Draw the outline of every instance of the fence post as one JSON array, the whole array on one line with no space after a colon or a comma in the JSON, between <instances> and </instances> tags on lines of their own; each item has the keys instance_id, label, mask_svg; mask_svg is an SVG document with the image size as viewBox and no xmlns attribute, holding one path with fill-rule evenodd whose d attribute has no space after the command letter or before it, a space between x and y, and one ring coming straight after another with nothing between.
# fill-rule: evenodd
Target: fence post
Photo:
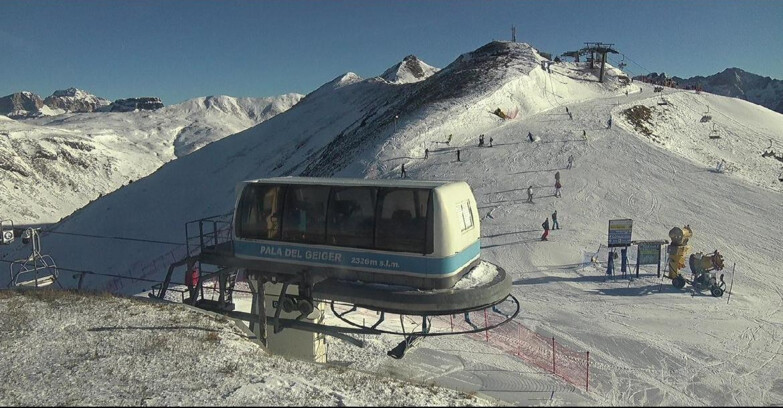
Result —
<instances>
[{"instance_id":1,"label":"fence post","mask_svg":"<svg viewBox=\"0 0 783 408\"><path fill-rule=\"evenodd\" d=\"M488 334L488 328L487 330L488 325L487 314L487 310L485 309L484 308L485 326L485 337L487 342L489 341Z\"/></svg>"},{"instance_id":2,"label":"fence post","mask_svg":"<svg viewBox=\"0 0 783 408\"><path fill-rule=\"evenodd\" d=\"M589 391L589 361L590 363L589 355L589 351L587 351L586 354L587 362L586 375L586 379L585 388L586 392Z\"/></svg>"},{"instance_id":3,"label":"fence post","mask_svg":"<svg viewBox=\"0 0 783 408\"><path fill-rule=\"evenodd\" d=\"M450 315L450 323L451 331L453 334L453 315Z\"/></svg>"},{"instance_id":4,"label":"fence post","mask_svg":"<svg viewBox=\"0 0 783 408\"><path fill-rule=\"evenodd\" d=\"M555 351L555 337L552 337L552 370L553 374L556 374Z\"/></svg>"}]
</instances>

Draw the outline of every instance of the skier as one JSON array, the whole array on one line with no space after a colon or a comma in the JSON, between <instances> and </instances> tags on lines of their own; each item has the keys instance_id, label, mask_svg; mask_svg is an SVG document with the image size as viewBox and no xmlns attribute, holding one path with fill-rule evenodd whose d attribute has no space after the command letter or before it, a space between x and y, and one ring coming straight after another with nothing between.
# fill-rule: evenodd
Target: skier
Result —
<instances>
[{"instance_id":1,"label":"skier","mask_svg":"<svg viewBox=\"0 0 783 408\"><path fill-rule=\"evenodd\" d=\"M568 116L569 114L569 119L572 120L573 120L572 112L571 114L569 111Z\"/></svg>"},{"instance_id":2,"label":"skier","mask_svg":"<svg viewBox=\"0 0 783 408\"><path fill-rule=\"evenodd\" d=\"M549 230L549 218L547 217L543 224L542 222L542 227L544 230L544 231L541 238L542 241L548 241L547 236L548 238Z\"/></svg>"},{"instance_id":3,"label":"skier","mask_svg":"<svg viewBox=\"0 0 783 408\"><path fill-rule=\"evenodd\" d=\"M527 190L528 198L527 202L532 203L533 201L533 193L532 186L531 184Z\"/></svg>"},{"instance_id":4,"label":"skier","mask_svg":"<svg viewBox=\"0 0 783 408\"><path fill-rule=\"evenodd\" d=\"M460 151L461 150L457 149L457 160L459 163L460 159Z\"/></svg>"},{"instance_id":5,"label":"skier","mask_svg":"<svg viewBox=\"0 0 783 408\"><path fill-rule=\"evenodd\" d=\"M723 173L723 172L725 165L725 160L723 159L721 159L721 161L717 163L716 170L719 173Z\"/></svg>"},{"instance_id":6,"label":"skier","mask_svg":"<svg viewBox=\"0 0 783 408\"><path fill-rule=\"evenodd\" d=\"M567 114L570 113L568 108L566 105L565 109Z\"/></svg>"},{"instance_id":7,"label":"skier","mask_svg":"<svg viewBox=\"0 0 783 408\"><path fill-rule=\"evenodd\" d=\"M562 197L561 194L560 190L562 186L559 179L557 179L555 185L555 196L559 198Z\"/></svg>"},{"instance_id":8,"label":"skier","mask_svg":"<svg viewBox=\"0 0 783 408\"><path fill-rule=\"evenodd\" d=\"M429 152L428 148L425 148L425 159L429 158L428 157Z\"/></svg>"},{"instance_id":9,"label":"skier","mask_svg":"<svg viewBox=\"0 0 783 408\"><path fill-rule=\"evenodd\" d=\"M560 229L557 217L557 210L555 210L552 214L552 229Z\"/></svg>"},{"instance_id":10,"label":"skier","mask_svg":"<svg viewBox=\"0 0 783 408\"><path fill-rule=\"evenodd\" d=\"M534 141L531 131L530 133L529 131L528 135L529 141L532 142Z\"/></svg>"},{"instance_id":11,"label":"skier","mask_svg":"<svg viewBox=\"0 0 783 408\"><path fill-rule=\"evenodd\" d=\"M405 164L403 163L401 167L401 178L406 178Z\"/></svg>"},{"instance_id":12,"label":"skier","mask_svg":"<svg viewBox=\"0 0 783 408\"><path fill-rule=\"evenodd\" d=\"M493 137L490 137L489 143L489 147L492 147L493 145Z\"/></svg>"},{"instance_id":13,"label":"skier","mask_svg":"<svg viewBox=\"0 0 783 408\"><path fill-rule=\"evenodd\" d=\"M484 145L484 136L482 133L479 137L479 142L478 147L483 147Z\"/></svg>"},{"instance_id":14,"label":"skier","mask_svg":"<svg viewBox=\"0 0 783 408\"><path fill-rule=\"evenodd\" d=\"M452 134L449 134L448 138L446 142L447 145L449 145L452 139Z\"/></svg>"},{"instance_id":15,"label":"skier","mask_svg":"<svg viewBox=\"0 0 783 408\"><path fill-rule=\"evenodd\" d=\"M571 169L573 165L574 159L573 155L569 155L568 159L567 168L567 169Z\"/></svg>"},{"instance_id":16,"label":"skier","mask_svg":"<svg viewBox=\"0 0 783 408\"><path fill-rule=\"evenodd\" d=\"M607 123L608 127L606 128L611 129L612 125L612 120L611 115Z\"/></svg>"}]
</instances>

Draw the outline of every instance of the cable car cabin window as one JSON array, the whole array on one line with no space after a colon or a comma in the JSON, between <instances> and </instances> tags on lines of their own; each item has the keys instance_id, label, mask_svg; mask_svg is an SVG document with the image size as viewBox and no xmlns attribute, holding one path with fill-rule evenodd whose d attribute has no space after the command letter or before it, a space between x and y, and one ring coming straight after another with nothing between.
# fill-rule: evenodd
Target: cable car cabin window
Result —
<instances>
[{"instance_id":1,"label":"cable car cabin window","mask_svg":"<svg viewBox=\"0 0 783 408\"><path fill-rule=\"evenodd\" d=\"M469 201L465 201L457 204L457 210L460 220L460 227L462 232L466 231L472 228L474 224L473 216Z\"/></svg>"},{"instance_id":2,"label":"cable car cabin window","mask_svg":"<svg viewBox=\"0 0 783 408\"><path fill-rule=\"evenodd\" d=\"M287 189L283 213L282 234L282 240L290 242L296 242L318 244L323 244L326 240L325 234L326 226L326 211L330 188L325 186L289 185Z\"/></svg>"},{"instance_id":3,"label":"cable car cabin window","mask_svg":"<svg viewBox=\"0 0 783 408\"><path fill-rule=\"evenodd\" d=\"M328 205L327 238L327 244L363 248L372 248L374 244L373 240L375 215L376 188L368 187L356 187L340 188L334 187Z\"/></svg>"},{"instance_id":4,"label":"cable car cabin window","mask_svg":"<svg viewBox=\"0 0 783 408\"><path fill-rule=\"evenodd\" d=\"M376 232L376 248L385 250L409 252L426 253L427 249L425 244L432 234L427 234L427 220L430 194L430 190L420 189L404 189L384 188L379 191L379 208Z\"/></svg>"},{"instance_id":5,"label":"cable car cabin window","mask_svg":"<svg viewBox=\"0 0 783 408\"><path fill-rule=\"evenodd\" d=\"M271 185L250 184L245 187L242 193L239 206L239 213L237 229L237 235L242 238L261 239L271 239L275 240L279 239L280 233L280 210L282 187Z\"/></svg>"}]
</instances>

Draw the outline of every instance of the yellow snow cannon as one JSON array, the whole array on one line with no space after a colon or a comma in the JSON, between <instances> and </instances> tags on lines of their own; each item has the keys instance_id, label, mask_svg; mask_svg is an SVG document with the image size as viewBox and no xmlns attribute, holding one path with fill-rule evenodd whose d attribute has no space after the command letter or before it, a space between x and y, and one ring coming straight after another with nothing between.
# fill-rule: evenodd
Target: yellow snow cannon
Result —
<instances>
[{"instance_id":1,"label":"yellow snow cannon","mask_svg":"<svg viewBox=\"0 0 783 408\"><path fill-rule=\"evenodd\" d=\"M689 263L691 271L693 275L691 280L685 280L692 285L695 290L709 289L711 293L714 297L719 297L723 295L726 285L722 274L717 278L711 271L724 269L723 257L716 249L712 254L706 255L699 253L692 254L689 258Z\"/></svg>"},{"instance_id":2,"label":"yellow snow cannon","mask_svg":"<svg viewBox=\"0 0 783 408\"><path fill-rule=\"evenodd\" d=\"M674 287L683 288L685 281L678 279L681 276L679 271L685 267L685 257L691 248L687 244L692 235L692 231L688 225L682 228L676 227L672 228L669 232L669 236L671 240L671 244L667 247L667 252L669 256L668 263L669 273L668 277L673 280Z\"/></svg>"}]
</instances>

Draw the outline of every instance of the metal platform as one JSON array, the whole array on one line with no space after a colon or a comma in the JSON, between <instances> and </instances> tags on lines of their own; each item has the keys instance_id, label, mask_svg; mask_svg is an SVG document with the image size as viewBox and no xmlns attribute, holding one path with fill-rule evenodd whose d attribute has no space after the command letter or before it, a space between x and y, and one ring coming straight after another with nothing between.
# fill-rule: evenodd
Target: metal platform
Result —
<instances>
[{"instance_id":1,"label":"metal platform","mask_svg":"<svg viewBox=\"0 0 783 408\"><path fill-rule=\"evenodd\" d=\"M490 307L505 300L511 290L511 280L503 268L494 265L498 272L493 279L481 285L460 289L455 288L424 291L409 287L389 285L365 284L358 282L333 279L327 279L314 285L312 294L314 298L331 300L348 303L371 310L384 311L389 313L415 315L443 315L460 313ZM469 279L471 273L467 273L462 279ZM458 281L455 287L460 286Z\"/></svg>"}]
</instances>

